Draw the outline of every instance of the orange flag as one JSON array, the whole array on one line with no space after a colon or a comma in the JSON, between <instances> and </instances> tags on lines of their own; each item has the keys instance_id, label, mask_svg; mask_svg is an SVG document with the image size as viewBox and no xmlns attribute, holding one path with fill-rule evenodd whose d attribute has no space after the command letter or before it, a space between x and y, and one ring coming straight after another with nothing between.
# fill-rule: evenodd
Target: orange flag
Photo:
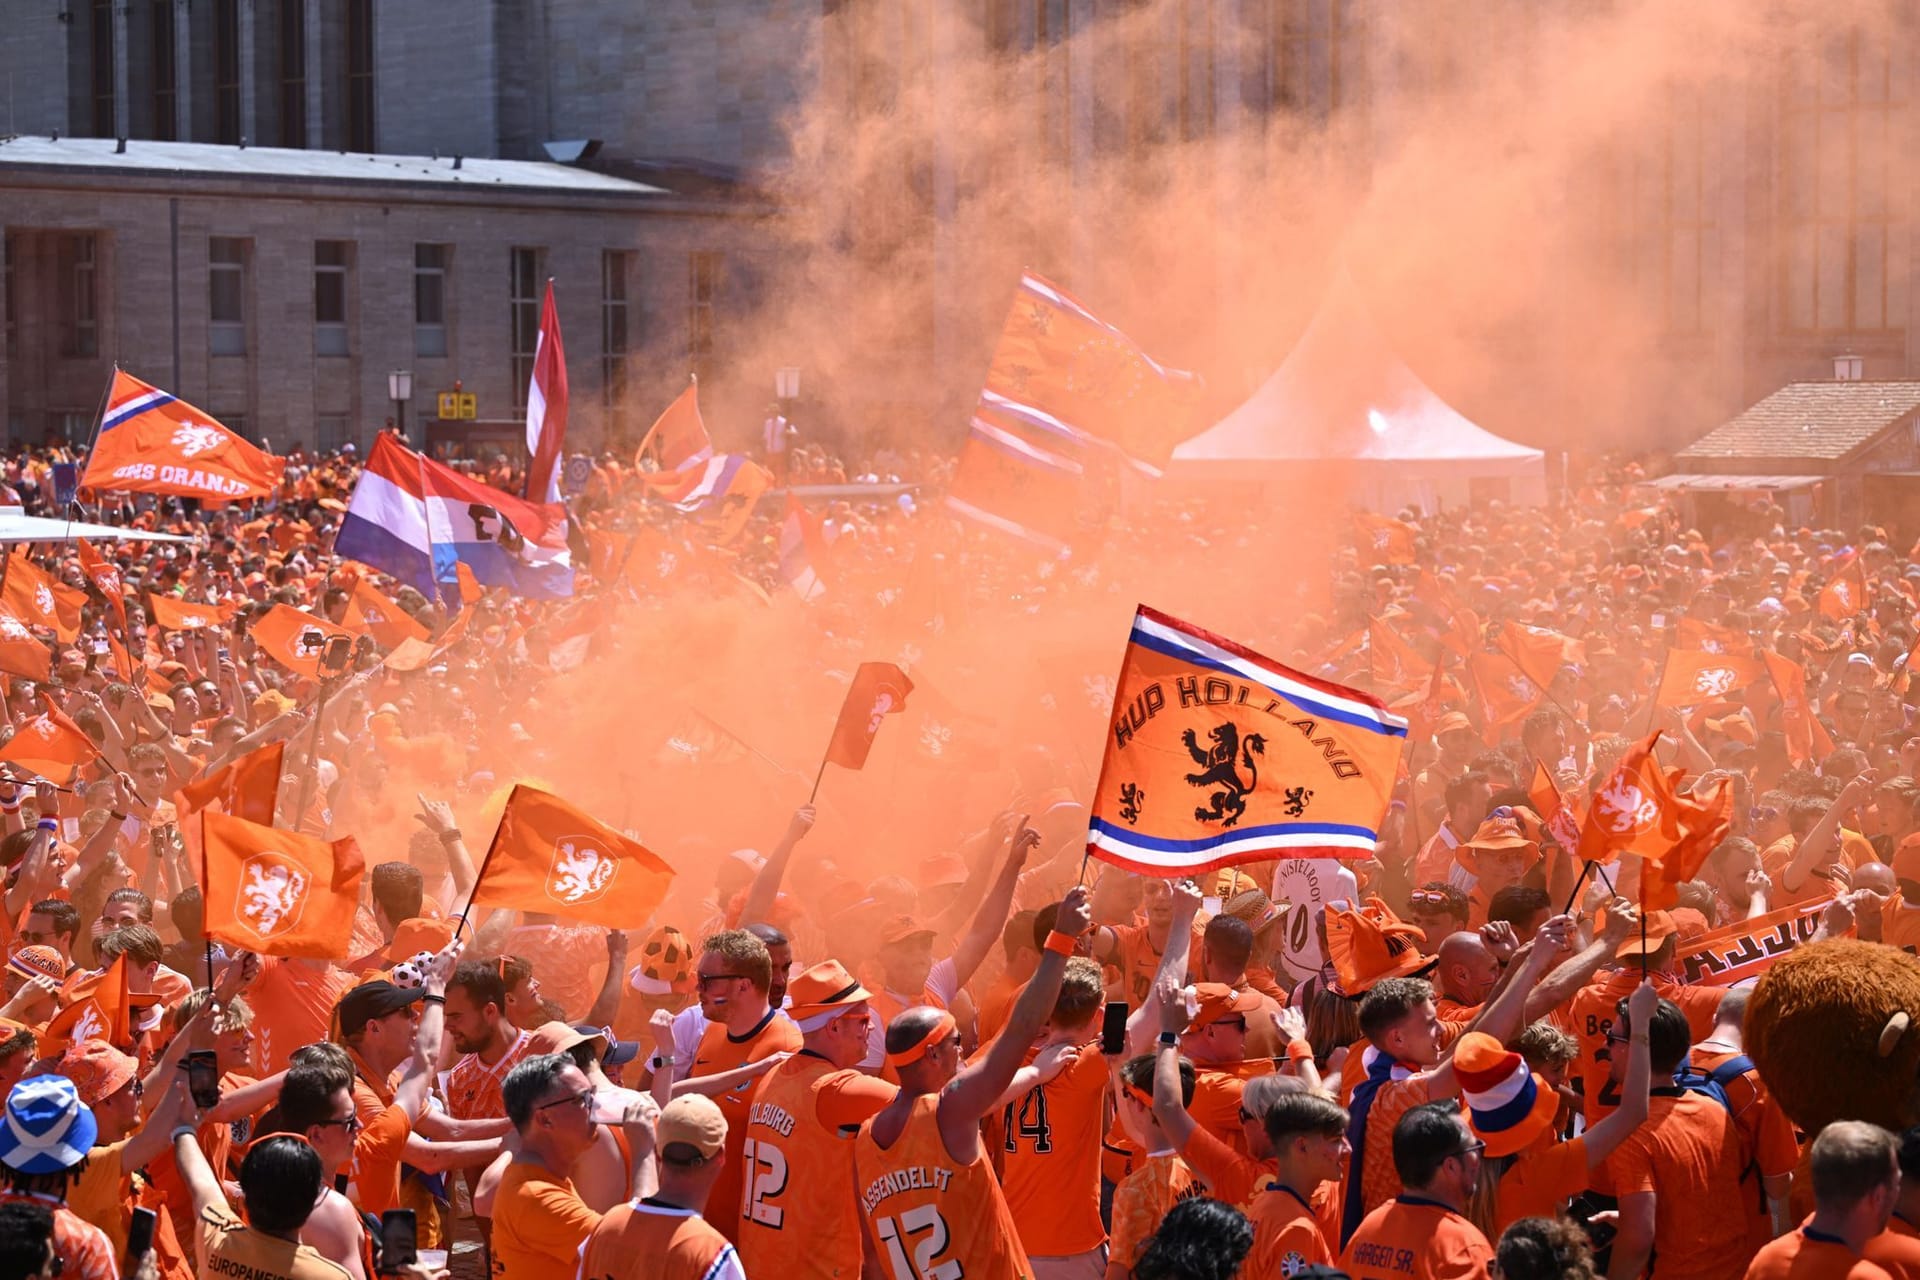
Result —
<instances>
[{"instance_id":1,"label":"orange flag","mask_svg":"<svg viewBox=\"0 0 1920 1280\"><path fill-rule=\"evenodd\" d=\"M354 584L342 621L343 627L365 630L385 649L391 650L407 639L427 640L430 631L398 605L362 578Z\"/></svg>"},{"instance_id":2,"label":"orange flag","mask_svg":"<svg viewBox=\"0 0 1920 1280\"><path fill-rule=\"evenodd\" d=\"M1432 666L1398 634L1387 620L1375 617L1368 620L1370 674L1376 695L1402 694L1420 689L1428 682L1432 674Z\"/></svg>"},{"instance_id":3,"label":"orange flag","mask_svg":"<svg viewBox=\"0 0 1920 1280\"><path fill-rule=\"evenodd\" d=\"M9 554L4 576L4 590L0 590L0 601L30 624L54 631L62 644L71 644L80 632L82 611L86 602L86 593L58 582L22 554Z\"/></svg>"},{"instance_id":4,"label":"orange flag","mask_svg":"<svg viewBox=\"0 0 1920 1280\"><path fill-rule=\"evenodd\" d=\"M1732 825L1733 789L1731 779L1722 775L1702 799L1675 795L1680 816L1681 840L1669 856L1641 867L1640 891L1642 911L1669 909L1679 903L1678 886L1695 878L1710 853L1726 836Z\"/></svg>"},{"instance_id":5,"label":"orange flag","mask_svg":"<svg viewBox=\"0 0 1920 1280\"><path fill-rule=\"evenodd\" d=\"M0 760L17 765L50 780L67 782L83 766L97 757L100 753L91 738L47 698L43 712L19 726L13 738L0 751Z\"/></svg>"},{"instance_id":6,"label":"orange flag","mask_svg":"<svg viewBox=\"0 0 1920 1280\"><path fill-rule=\"evenodd\" d=\"M1508 656L1483 650L1473 653L1467 665L1485 711L1488 738L1497 738L1503 729L1525 718L1544 698L1544 689L1528 677Z\"/></svg>"},{"instance_id":7,"label":"orange flag","mask_svg":"<svg viewBox=\"0 0 1920 1280\"><path fill-rule=\"evenodd\" d=\"M285 743L275 742L252 750L213 773L180 788L176 803L181 818L217 802L224 812L264 825L271 825L283 768Z\"/></svg>"},{"instance_id":8,"label":"orange flag","mask_svg":"<svg viewBox=\"0 0 1920 1280\"><path fill-rule=\"evenodd\" d=\"M635 457L636 466L651 455L664 479L684 467L703 462L712 456L712 445L699 410L697 381L690 379L689 384L656 420L643 438ZM642 471L639 476L643 486L654 483L654 476Z\"/></svg>"},{"instance_id":9,"label":"orange flag","mask_svg":"<svg viewBox=\"0 0 1920 1280\"><path fill-rule=\"evenodd\" d=\"M1750 657L1721 653L1676 649L1669 652L1663 666L1663 675L1657 695L1657 705L1664 707L1688 707L1703 703L1720 701L1767 676L1767 668L1763 663Z\"/></svg>"},{"instance_id":10,"label":"orange flag","mask_svg":"<svg viewBox=\"0 0 1920 1280\"><path fill-rule=\"evenodd\" d=\"M1592 799L1581 832L1577 854L1585 861L1608 862L1624 853L1653 861L1666 856L1680 840L1680 811L1671 792L1669 780L1653 750L1661 732L1657 730L1627 751L1604 787Z\"/></svg>"},{"instance_id":11,"label":"orange flag","mask_svg":"<svg viewBox=\"0 0 1920 1280\"><path fill-rule=\"evenodd\" d=\"M1533 683L1545 690L1564 666L1582 664L1585 660L1584 643L1548 629L1525 626L1510 621L1503 624L1497 643L1499 650L1512 660Z\"/></svg>"},{"instance_id":12,"label":"orange flag","mask_svg":"<svg viewBox=\"0 0 1920 1280\"><path fill-rule=\"evenodd\" d=\"M121 639L109 632L106 640L115 663L116 673L122 681L132 681L134 666ZM2 670L4 664L0 664Z\"/></svg>"},{"instance_id":13,"label":"orange flag","mask_svg":"<svg viewBox=\"0 0 1920 1280\"><path fill-rule=\"evenodd\" d=\"M6 605L0 603L0 671L41 682L47 681L51 673L51 653L47 645L33 635L26 621Z\"/></svg>"},{"instance_id":14,"label":"orange flag","mask_svg":"<svg viewBox=\"0 0 1920 1280\"><path fill-rule=\"evenodd\" d=\"M1675 644L1677 648L1715 654L1731 653L1751 647L1751 643L1732 630L1689 617L1683 617L1676 627Z\"/></svg>"},{"instance_id":15,"label":"orange flag","mask_svg":"<svg viewBox=\"0 0 1920 1280\"><path fill-rule=\"evenodd\" d=\"M317 959L344 959L349 955L364 865L359 848L351 837L330 842L291 831L279 830L210 809L201 810L205 931L209 937L259 954Z\"/></svg>"},{"instance_id":16,"label":"orange flag","mask_svg":"<svg viewBox=\"0 0 1920 1280\"><path fill-rule=\"evenodd\" d=\"M260 649L293 673L316 680L320 673L320 659L327 641L337 636L352 640L353 633L314 615L285 604L279 604L252 624L249 633Z\"/></svg>"},{"instance_id":17,"label":"orange flag","mask_svg":"<svg viewBox=\"0 0 1920 1280\"><path fill-rule=\"evenodd\" d=\"M220 500L270 497L280 483L286 459L269 455L186 402L116 368L96 442L81 480L81 489L137 492Z\"/></svg>"},{"instance_id":18,"label":"orange flag","mask_svg":"<svg viewBox=\"0 0 1920 1280\"><path fill-rule=\"evenodd\" d=\"M1371 562L1392 565L1410 565L1416 563L1415 531L1402 521L1366 512L1358 512L1353 516L1364 564L1366 556L1371 556Z\"/></svg>"},{"instance_id":19,"label":"orange flag","mask_svg":"<svg viewBox=\"0 0 1920 1280\"><path fill-rule=\"evenodd\" d=\"M1825 728L1812 713L1805 686L1805 671L1799 664L1768 649L1761 656L1781 701L1781 723L1785 747L1791 762L1798 767L1817 762L1833 751L1833 743Z\"/></svg>"},{"instance_id":20,"label":"orange flag","mask_svg":"<svg viewBox=\"0 0 1920 1280\"><path fill-rule=\"evenodd\" d=\"M1859 554L1856 550L1833 574L1819 593L1817 607L1819 613L1830 618L1841 620L1854 616L1864 609L1867 598L1867 585Z\"/></svg>"},{"instance_id":21,"label":"orange flag","mask_svg":"<svg viewBox=\"0 0 1920 1280\"><path fill-rule=\"evenodd\" d=\"M626 837L554 795L520 784L511 792L473 892L471 905L550 913L612 928L629 928L648 918L665 898L675 873L673 868L639 842Z\"/></svg>"},{"instance_id":22,"label":"orange flag","mask_svg":"<svg viewBox=\"0 0 1920 1280\"><path fill-rule=\"evenodd\" d=\"M69 982L62 993L67 1005L48 1025L45 1032L39 1039L38 1051L43 1058L57 1056L73 1043L90 1039L101 1040L124 1050L133 1043L133 1034L126 958L124 954L100 973Z\"/></svg>"},{"instance_id":23,"label":"orange flag","mask_svg":"<svg viewBox=\"0 0 1920 1280\"><path fill-rule=\"evenodd\" d=\"M875 736L885 716L903 710L914 686L904 671L891 662L863 662L859 667L845 697L826 755L826 761L854 770L863 768Z\"/></svg>"},{"instance_id":24,"label":"orange flag","mask_svg":"<svg viewBox=\"0 0 1920 1280\"><path fill-rule=\"evenodd\" d=\"M237 609L237 602L230 601L214 604L181 600L174 597L149 593L146 598L157 627L170 630L197 630L216 626L229 620Z\"/></svg>"},{"instance_id":25,"label":"orange flag","mask_svg":"<svg viewBox=\"0 0 1920 1280\"><path fill-rule=\"evenodd\" d=\"M1534 770L1528 789L1529 798L1548 830L1563 849L1574 851L1579 846L1582 821L1580 814L1564 799L1552 774L1544 763L1536 759Z\"/></svg>"},{"instance_id":26,"label":"orange flag","mask_svg":"<svg viewBox=\"0 0 1920 1280\"><path fill-rule=\"evenodd\" d=\"M463 605L471 605L484 598L485 590L478 581L472 570L465 561L458 561L455 567L456 577L460 599Z\"/></svg>"},{"instance_id":27,"label":"orange flag","mask_svg":"<svg viewBox=\"0 0 1920 1280\"><path fill-rule=\"evenodd\" d=\"M83 572L105 599L115 621L114 634L124 637L127 631L124 582L117 564L101 556L87 540L79 539L77 545L79 562Z\"/></svg>"}]
</instances>

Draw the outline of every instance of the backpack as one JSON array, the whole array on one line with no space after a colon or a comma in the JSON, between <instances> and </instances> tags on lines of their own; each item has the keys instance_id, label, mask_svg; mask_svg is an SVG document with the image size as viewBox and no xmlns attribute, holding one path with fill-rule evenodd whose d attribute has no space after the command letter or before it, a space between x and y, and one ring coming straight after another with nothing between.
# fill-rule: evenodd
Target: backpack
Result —
<instances>
[{"instance_id":1,"label":"backpack","mask_svg":"<svg viewBox=\"0 0 1920 1280\"><path fill-rule=\"evenodd\" d=\"M1682 1091L1700 1094L1716 1101L1731 1115L1734 1109L1726 1089L1732 1082L1756 1066L1745 1054L1737 1054L1709 1072L1703 1073L1695 1072L1689 1060L1675 1075L1674 1084Z\"/></svg>"}]
</instances>

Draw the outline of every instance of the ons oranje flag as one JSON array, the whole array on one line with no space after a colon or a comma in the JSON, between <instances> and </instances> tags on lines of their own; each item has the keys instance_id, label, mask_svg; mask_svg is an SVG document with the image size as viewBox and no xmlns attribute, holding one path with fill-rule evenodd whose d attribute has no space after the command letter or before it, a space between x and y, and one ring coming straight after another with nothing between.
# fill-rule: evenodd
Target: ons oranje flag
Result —
<instances>
[{"instance_id":1,"label":"ons oranje flag","mask_svg":"<svg viewBox=\"0 0 1920 1280\"><path fill-rule=\"evenodd\" d=\"M292 831L280 830L207 808L200 811L203 853L202 870L206 935L257 954L318 959L346 959L350 950L365 862L352 837L329 842Z\"/></svg>"},{"instance_id":2,"label":"ons oranje flag","mask_svg":"<svg viewBox=\"0 0 1920 1280\"><path fill-rule=\"evenodd\" d=\"M903 710L914 684L898 666L883 662L868 662L860 664L841 708L826 755L826 761L854 770L863 768L874 738L886 716Z\"/></svg>"},{"instance_id":3,"label":"ons oranje flag","mask_svg":"<svg viewBox=\"0 0 1920 1280\"><path fill-rule=\"evenodd\" d=\"M1656 704L1663 707L1687 707L1724 700L1767 676L1767 668L1762 662L1749 656L1675 649L1666 656Z\"/></svg>"},{"instance_id":4,"label":"ons oranje flag","mask_svg":"<svg viewBox=\"0 0 1920 1280\"><path fill-rule=\"evenodd\" d=\"M1398 769L1407 724L1369 695L1296 672L1231 641L1143 606L1136 613L1120 674L1088 832L1090 855L1152 876L1185 874L1307 850L1342 858L1372 857Z\"/></svg>"},{"instance_id":5,"label":"ons oranje flag","mask_svg":"<svg viewBox=\"0 0 1920 1280\"><path fill-rule=\"evenodd\" d=\"M1696 877L1712 850L1726 837L1732 826L1734 792L1730 777L1721 775L1704 794L1696 798L1677 794L1679 778L1670 775L1680 816L1681 840L1669 856L1641 867L1640 892L1642 910L1670 909L1679 903L1678 887Z\"/></svg>"},{"instance_id":6,"label":"ons oranje flag","mask_svg":"<svg viewBox=\"0 0 1920 1280\"><path fill-rule=\"evenodd\" d=\"M94 447L80 485L84 489L161 494L217 500L235 500L270 497L281 480L286 460L263 452L197 408L122 371L116 370Z\"/></svg>"},{"instance_id":7,"label":"ons oranje flag","mask_svg":"<svg viewBox=\"0 0 1920 1280\"><path fill-rule=\"evenodd\" d=\"M14 764L50 780L65 781L101 754L92 739L47 698L42 713L20 724L13 737L0 751L0 761Z\"/></svg>"},{"instance_id":8,"label":"ons oranje flag","mask_svg":"<svg viewBox=\"0 0 1920 1280\"><path fill-rule=\"evenodd\" d=\"M71 644L79 633L87 597L84 592L57 581L23 555L10 555L4 574L4 589L0 589L0 601L29 623L54 632L62 644Z\"/></svg>"},{"instance_id":9,"label":"ons oranje flag","mask_svg":"<svg viewBox=\"0 0 1920 1280\"><path fill-rule=\"evenodd\" d=\"M168 630L199 630L217 626L229 620L237 609L237 602L229 601L216 604L183 600L170 596L149 593L146 598L156 626Z\"/></svg>"},{"instance_id":10,"label":"ons oranje flag","mask_svg":"<svg viewBox=\"0 0 1920 1280\"><path fill-rule=\"evenodd\" d=\"M134 1037L126 957L124 953L100 973L69 981L63 989L62 998L67 1003L38 1039L37 1052L44 1058L56 1057L72 1044L87 1040L99 1040L124 1050L132 1045Z\"/></svg>"},{"instance_id":11,"label":"ons oranje flag","mask_svg":"<svg viewBox=\"0 0 1920 1280\"><path fill-rule=\"evenodd\" d=\"M1610 862L1622 853L1654 861L1667 856L1681 839L1681 808L1672 792L1670 781L1653 750L1660 735L1658 730L1628 749L1606 784L1591 800L1581 832L1578 854L1585 861Z\"/></svg>"},{"instance_id":12,"label":"ons oranje flag","mask_svg":"<svg viewBox=\"0 0 1920 1280\"><path fill-rule=\"evenodd\" d=\"M1354 518L1359 547L1365 561L1378 564L1409 565L1416 563L1416 542L1414 529L1402 521L1368 512L1357 512Z\"/></svg>"},{"instance_id":13,"label":"ons oranje flag","mask_svg":"<svg viewBox=\"0 0 1920 1280\"><path fill-rule=\"evenodd\" d=\"M342 625L349 629L363 630L384 648L390 650L409 639L424 641L431 635L428 628L362 578L353 584L347 606L342 618Z\"/></svg>"},{"instance_id":14,"label":"ons oranje flag","mask_svg":"<svg viewBox=\"0 0 1920 1280\"><path fill-rule=\"evenodd\" d=\"M630 928L649 917L664 899L675 875L673 868L642 844L619 833L556 796L521 784L511 792L473 892L472 905L555 914L610 928Z\"/></svg>"},{"instance_id":15,"label":"ons oranje flag","mask_svg":"<svg viewBox=\"0 0 1920 1280\"><path fill-rule=\"evenodd\" d=\"M261 650L292 672L316 680L320 674L320 660L328 641L335 637L354 638L351 631L286 604L279 604L251 625L248 633Z\"/></svg>"},{"instance_id":16,"label":"ons oranje flag","mask_svg":"<svg viewBox=\"0 0 1920 1280\"><path fill-rule=\"evenodd\" d=\"M0 603L0 672L21 676L40 682L48 681L51 673L51 652L46 644L34 636L27 622L4 603Z\"/></svg>"},{"instance_id":17,"label":"ons oranje flag","mask_svg":"<svg viewBox=\"0 0 1920 1280\"><path fill-rule=\"evenodd\" d=\"M79 539L77 545L79 562L84 574L105 599L114 619L116 633L123 637L127 631L127 620L125 608L125 585L118 565L100 555L86 539Z\"/></svg>"}]
</instances>

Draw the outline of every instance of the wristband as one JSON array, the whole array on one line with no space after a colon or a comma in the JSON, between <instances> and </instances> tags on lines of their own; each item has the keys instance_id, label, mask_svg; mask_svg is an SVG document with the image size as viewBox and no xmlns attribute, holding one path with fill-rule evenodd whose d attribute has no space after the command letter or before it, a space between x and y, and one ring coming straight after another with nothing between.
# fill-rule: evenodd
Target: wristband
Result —
<instances>
[{"instance_id":1,"label":"wristband","mask_svg":"<svg viewBox=\"0 0 1920 1280\"><path fill-rule=\"evenodd\" d=\"M1177 1048L1179 1043L1178 1033L1163 1030L1158 1037L1158 1046L1165 1047Z\"/></svg>"},{"instance_id":2,"label":"wristband","mask_svg":"<svg viewBox=\"0 0 1920 1280\"><path fill-rule=\"evenodd\" d=\"M1076 953L1078 940L1075 936L1065 934L1056 930L1049 933L1044 945L1044 950L1064 956L1071 956Z\"/></svg>"},{"instance_id":3,"label":"wristband","mask_svg":"<svg viewBox=\"0 0 1920 1280\"><path fill-rule=\"evenodd\" d=\"M438 834L438 839L444 844L449 844L461 841L463 839L461 831L457 828L452 828Z\"/></svg>"},{"instance_id":4,"label":"wristband","mask_svg":"<svg viewBox=\"0 0 1920 1280\"><path fill-rule=\"evenodd\" d=\"M175 1127L172 1131L170 1137L172 1141L176 1142L184 1135L198 1139L198 1130L194 1125L182 1124Z\"/></svg>"},{"instance_id":5,"label":"wristband","mask_svg":"<svg viewBox=\"0 0 1920 1280\"><path fill-rule=\"evenodd\" d=\"M110 817L117 822L125 822L130 816L126 813L114 811L110 811Z\"/></svg>"},{"instance_id":6,"label":"wristband","mask_svg":"<svg viewBox=\"0 0 1920 1280\"><path fill-rule=\"evenodd\" d=\"M43 818L38 819L36 826L39 830L51 832L57 832L59 829L59 824L55 819Z\"/></svg>"},{"instance_id":7,"label":"wristband","mask_svg":"<svg viewBox=\"0 0 1920 1280\"><path fill-rule=\"evenodd\" d=\"M12 799L0 798L0 812L11 813L18 813L24 804L24 795L17 793Z\"/></svg>"},{"instance_id":8,"label":"wristband","mask_svg":"<svg viewBox=\"0 0 1920 1280\"><path fill-rule=\"evenodd\" d=\"M1310 1044L1302 1039L1296 1039L1289 1042L1284 1052L1287 1060L1295 1063L1312 1059L1314 1055Z\"/></svg>"},{"instance_id":9,"label":"wristband","mask_svg":"<svg viewBox=\"0 0 1920 1280\"><path fill-rule=\"evenodd\" d=\"M436 1004L444 1006L446 1002L444 995L427 994L423 998L423 1002L429 1004Z\"/></svg>"}]
</instances>

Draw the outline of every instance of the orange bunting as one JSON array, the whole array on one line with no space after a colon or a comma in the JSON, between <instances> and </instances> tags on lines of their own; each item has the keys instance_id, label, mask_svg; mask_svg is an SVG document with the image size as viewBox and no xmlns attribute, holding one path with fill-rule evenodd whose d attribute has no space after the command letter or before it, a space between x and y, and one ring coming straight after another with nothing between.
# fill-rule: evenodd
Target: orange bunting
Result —
<instances>
[{"instance_id":1,"label":"orange bunting","mask_svg":"<svg viewBox=\"0 0 1920 1280\"><path fill-rule=\"evenodd\" d=\"M202 878L207 936L257 954L318 959L346 959L350 950L365 860L352 837L330 841L258 824L208 808L201 811L203 853Z\"/></svg>"},{"instance_id":2,"label":"orange bunting","mask_svg":"<svg viewBox=\"0 0 1920 1280\"><path fill-rule=\"evenodd\" d=\"M511 791L472 896L472 904L553 914L611 928L632 927L648 918L664 900L675 874L673 868L638 841L625 836L554 795L520 784Z\"/></svg>"}]
</instances>

